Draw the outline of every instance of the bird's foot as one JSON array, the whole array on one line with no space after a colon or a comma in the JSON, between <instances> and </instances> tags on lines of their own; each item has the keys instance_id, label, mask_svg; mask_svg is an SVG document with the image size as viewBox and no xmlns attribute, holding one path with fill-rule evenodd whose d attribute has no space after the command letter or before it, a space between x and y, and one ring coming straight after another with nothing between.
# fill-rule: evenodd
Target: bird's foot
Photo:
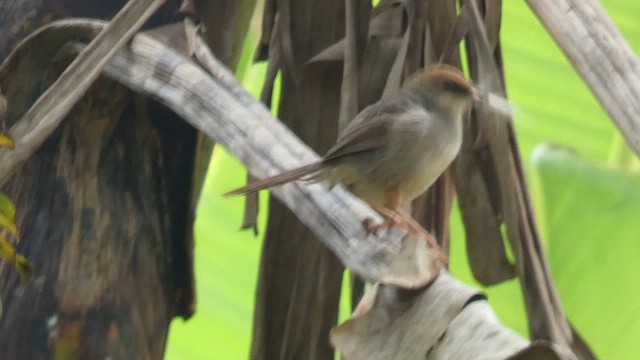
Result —
<instances>
[{"instance_id":1,"label":"bird's foot","mask_svg":"<svg viewBox=\"0 0 640 360\"><path fill-rule=\"evenodd\" d=\"M437 242L434 236L425 229L407 212L403 209L392 210L382 206L376 205L371 206L386 220L382 223L374 223L372 219L366 219L363 221L363 225L367 232L367 234L377 234L377 231L393 227L397 227L409 232L421 234L426 240L428 247L434 250L438 254L438 259L444 267L448 264L448 258Z\"/></svg>"},{"instance_id":2,"label":"bird's foot","mask_svg":"<svg viewBox=\"0 0 640 360\"><path fill-rule=\"evenodd\" d=\"M372 205L375 210L384 218L384 222L380 223L375 223L373 219L369 218L365 219L362 223L368 235L371 234L377 235L378 230L387 229L394 227L398 227L402 229L408 230L406 222L402 215L394 211L381 206Z\"/></svg>"}]
</instances>

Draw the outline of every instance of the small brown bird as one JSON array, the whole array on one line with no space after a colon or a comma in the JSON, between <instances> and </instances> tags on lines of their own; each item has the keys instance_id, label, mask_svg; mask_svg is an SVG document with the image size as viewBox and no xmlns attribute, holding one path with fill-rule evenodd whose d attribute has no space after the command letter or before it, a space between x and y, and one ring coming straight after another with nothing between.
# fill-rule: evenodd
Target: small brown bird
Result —
<instances>
[{"instance_id":1,"label":"small brown bird","mask_svg":"<svg viewBox=\"0 0 640 360\"><path fill-rule=\"evenodd\" d=\"M248 185L225 194L232 195L246 194L306 177L313 181L325 180L333 184L342 184L354 194L367 202L391 222L398 222L397 214L403 219L408 215L401 207L426 191L447 168L459 152L462 140L462 118L477 96L473 86L467 81L460 70L446 65L437 65L428 68L408 80L397 93L369 106L359 113L344 130L333 147L318 161Z\"/></svg>"}]
</instances>

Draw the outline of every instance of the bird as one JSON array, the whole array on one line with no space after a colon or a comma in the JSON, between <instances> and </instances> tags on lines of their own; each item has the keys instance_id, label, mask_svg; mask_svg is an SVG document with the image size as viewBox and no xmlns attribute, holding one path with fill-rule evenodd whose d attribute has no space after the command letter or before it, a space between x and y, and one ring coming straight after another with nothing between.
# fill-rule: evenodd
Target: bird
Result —
<instances>
[{"instance_id":1,"label":"bird","mask_svg":"<svg viewBox=\"0 0 640 360\"><path fill-rule=\"evenodd\" d=\"M391 226L407 222L412 229L419 226L404 209L408 203L426 191L448 167L460 151L463 134L463 118L475 100L479 99L476 90L459 69L448 65L441 64L427 67L412 76L394 93L363 109L344 129L335 143L320 160L247 185L224 194L226 196L246 194L297 180L326 181L331 185L340 184L358 197L368 203L384 217Z\"/></svg>"}]
</instances>

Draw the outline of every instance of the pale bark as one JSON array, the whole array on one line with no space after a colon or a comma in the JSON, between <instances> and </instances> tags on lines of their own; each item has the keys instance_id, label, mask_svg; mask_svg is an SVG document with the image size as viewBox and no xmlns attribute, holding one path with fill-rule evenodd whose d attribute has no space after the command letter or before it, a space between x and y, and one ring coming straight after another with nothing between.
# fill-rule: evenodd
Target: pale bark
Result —
<instances>
[{"instance_id":1,"label":"pale bark","mask_svg":"<svg viewBox=\"0 0 640 360\"><path fill-rule=\"evenodd\" d=\"M527 0L528 3L561 48L621 131L631 148L640 154L640 84L640 61L608 15L598 0Z\"/></svg>"}]
</instances>

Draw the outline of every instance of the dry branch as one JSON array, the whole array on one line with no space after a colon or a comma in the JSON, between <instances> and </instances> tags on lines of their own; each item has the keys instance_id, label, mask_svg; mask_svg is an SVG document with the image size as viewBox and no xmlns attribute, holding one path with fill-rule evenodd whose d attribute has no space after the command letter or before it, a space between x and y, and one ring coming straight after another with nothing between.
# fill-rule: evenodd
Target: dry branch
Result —
<instances>
[{"instance_id":1,"label":"dry branch","mask_svg":"<svg viewBox=\"0 0 640 360\"><path fill-rule=\"evenodd\" d=\"M640 154L640 83L640 61L607 14L598 0L526 0L531 7L599 100L601 104L617 125L631 147Z\"/></svg>"}]
</instances>

